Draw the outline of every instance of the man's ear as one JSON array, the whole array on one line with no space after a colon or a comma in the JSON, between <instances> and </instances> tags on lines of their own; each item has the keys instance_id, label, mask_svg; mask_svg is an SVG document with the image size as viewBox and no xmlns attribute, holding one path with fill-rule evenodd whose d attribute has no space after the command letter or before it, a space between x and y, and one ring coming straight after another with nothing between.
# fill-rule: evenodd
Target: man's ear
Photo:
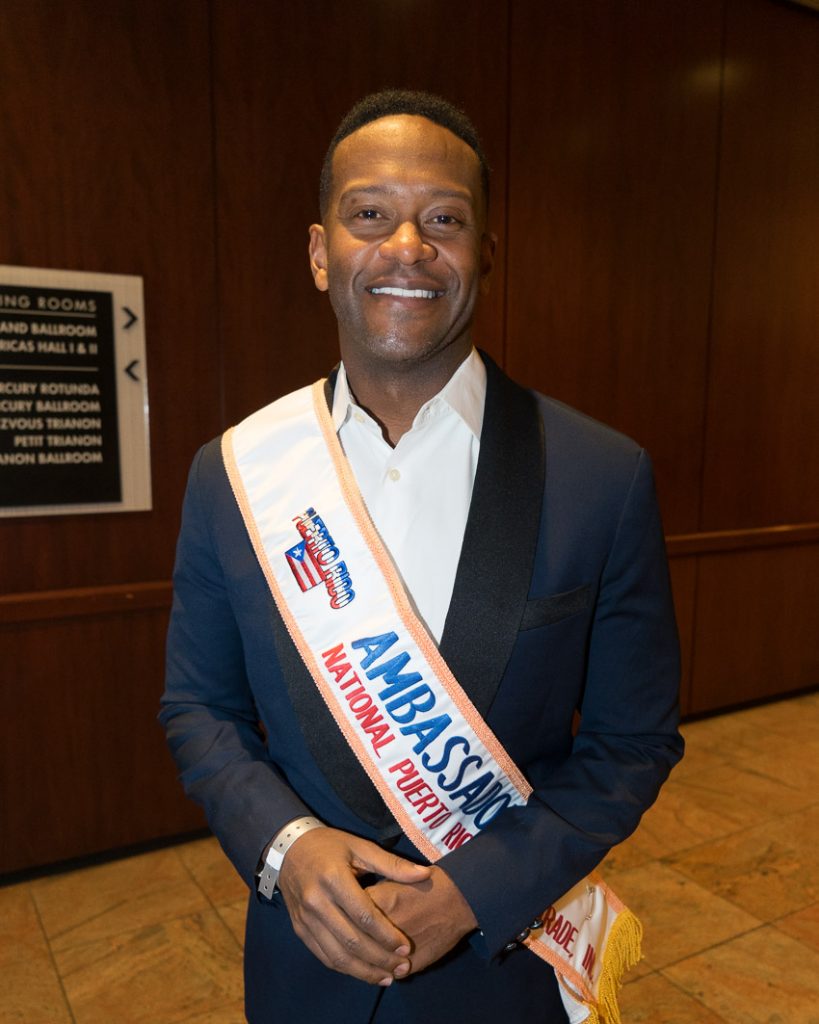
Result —
<instances>
[{"instance_id":1,"label":"man's ear","mask_svg":"<svg viewBox=\"0 0 819 1024\"><path fill-rule=\"evenodd\" d=\"M319 224L312 224L309 229L309 244L308 249L309 253L311 270L316 288L321 291L328 291L327 262L326 241L324 227Z\"/></svg>"},{"instance_id":2,"label":"man's ear","mask_svg":"<svg viewBox=\"0 0 819 1024\"><path fill-rule=\"evenodd\" d=\"M480 285L480 292L484 295L488 294L490 287L490 281L494 264L497 241L497 235L493 233L484 233L481 238L480 269L481 274Z\"/></svg>"}]
</instances>

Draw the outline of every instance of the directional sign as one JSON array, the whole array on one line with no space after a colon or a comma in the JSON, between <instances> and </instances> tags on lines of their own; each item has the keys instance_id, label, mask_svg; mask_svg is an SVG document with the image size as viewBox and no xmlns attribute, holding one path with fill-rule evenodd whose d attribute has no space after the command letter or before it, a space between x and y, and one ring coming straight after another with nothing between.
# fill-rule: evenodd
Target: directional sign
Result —
<instances>
[{"instance_id":1,"label":"directional sign","mask_svg":"<svg viewBox=\"0 0 819 1024\"><path fill-rule=\"evenodd\" d=\"M0 266L0 517L150 509L151 505L142 281L141 277Z\"/></svg>"}]
</instances>

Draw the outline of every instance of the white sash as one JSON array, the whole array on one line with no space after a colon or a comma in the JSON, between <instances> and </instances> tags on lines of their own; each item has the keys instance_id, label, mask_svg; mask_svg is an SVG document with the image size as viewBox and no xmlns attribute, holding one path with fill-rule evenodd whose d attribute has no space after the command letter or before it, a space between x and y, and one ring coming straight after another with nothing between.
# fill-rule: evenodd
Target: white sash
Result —
<instances>
[{"instance_id":1,"label":"white sash","mask_svg":"<svg viewBox=\"0 0 819 1024\"><path fill-rule=\"evenodd\" d=\"M432 862L469 840L507 807L525 805L532 789L456 681L412 607L393 564L372 523L339 443L320 381L258 411L223 436L222 449L226 470L263 573L287 628L338 727L403 830L420 852ZM615 996L622 973L639 959L640 924L597 876L589 876L541 915L542 926L532 930L523 943L555 968L571 1024L620 1021Z\"/></svg>"}]
</instances>

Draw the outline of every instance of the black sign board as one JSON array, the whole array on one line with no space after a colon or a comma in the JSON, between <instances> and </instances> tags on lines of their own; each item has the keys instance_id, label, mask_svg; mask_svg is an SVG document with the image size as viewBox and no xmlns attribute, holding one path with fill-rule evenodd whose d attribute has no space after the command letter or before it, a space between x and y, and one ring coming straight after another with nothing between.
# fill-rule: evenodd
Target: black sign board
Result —
<instances>
[{"instance_id":1,"label":"black sign board","mask_svg":"<svg viewBox=\"0 0 819 1024\"><path fill-rule=\"evenodd\" d=\"M112 293L101 291L0 284L0 507L77 504L121 501L120 464Z\"/></svg>"}]
</instances>

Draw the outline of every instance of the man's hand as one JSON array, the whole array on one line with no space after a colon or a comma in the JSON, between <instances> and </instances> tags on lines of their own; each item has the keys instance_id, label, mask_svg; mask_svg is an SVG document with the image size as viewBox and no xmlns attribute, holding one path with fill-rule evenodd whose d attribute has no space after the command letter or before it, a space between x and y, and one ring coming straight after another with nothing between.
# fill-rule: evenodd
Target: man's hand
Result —
<instances>
[{"instance_id":1,"label":"man's hand","mask_svg":"<svg viewBox=\"0 0 819 1024\"><path fill-rule=\"evenodd\" d=\"M428 878L431 870L384 851L374 843L332 828L321 828L308 831L292 845L285 856L278 880L296 934L325 966L370 983L386 985L409 972L410 943L407 936L388 919L358 882L357 876L372 873L396 883L419 883Z\"/></svg>"},{"instance_id":2,"label":"man's hand","mask_svg":"<svg viewBox=\"0 0 819 1024\"><path fill-rule=\"evenodd\" d=\"M469 905L455 884L443 870L433 866L428 879L410 884L397 884L393 881L381 881L367 889L367 893L388 918L412 939L411 961L413 973L417 973L436 961L447 952L466 934L479 926Z\"/></svg>"}]
</instances>

